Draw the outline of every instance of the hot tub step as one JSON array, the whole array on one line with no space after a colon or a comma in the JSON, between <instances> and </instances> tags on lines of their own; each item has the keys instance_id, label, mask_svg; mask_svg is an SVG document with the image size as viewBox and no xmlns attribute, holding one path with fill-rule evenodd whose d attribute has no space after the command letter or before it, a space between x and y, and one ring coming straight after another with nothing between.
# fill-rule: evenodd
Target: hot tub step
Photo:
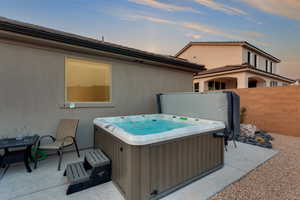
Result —
<instances>
[{"instance_id":1,"label":"hot tub step","mask_svg":"<svg viewBox=\"0 0 300 200\"><path fill-rule=\"evenodd\" d=\"M104 153L99 149L95 149L95 150L87 152L85 155L85 158L88 163L94 168L104 166L109 164L110 162L110 161Z\"/></svg>"},{"instance_id":2,"label":"hot tub step","mask_svg":"<svg viewBox=\"0 0 300 200\"><path fill-rule=\"evenodd\" d=\"M69 186L66 193L67 195L101 184L107 182L111 180L111 162L105 154L99 149L95 149L86 153L85 158L83 162L72 163L68 165L63 176L67 176L70 185Z\"/></svg>"},{"instance_id":3,"label":"hot tub step","mask_svg":"<svg viewBox=\"0 0 300 200\"><path fill-rule=\"evenodd\" d=\"M68 165L67 166L66 171L66 175L70 184L74 184L86 181L89 179L89 175L85 168L84 167L83 162L80 162L76 163L72 163Z\"/></svg>"}]
</instances>

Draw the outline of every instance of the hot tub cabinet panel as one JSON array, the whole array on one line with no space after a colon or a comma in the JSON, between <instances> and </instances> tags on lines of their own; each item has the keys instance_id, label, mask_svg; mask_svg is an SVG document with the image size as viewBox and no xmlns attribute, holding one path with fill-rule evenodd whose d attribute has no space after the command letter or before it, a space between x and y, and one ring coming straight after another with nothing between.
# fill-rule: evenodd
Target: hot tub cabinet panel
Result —
<instances>
[{"instance_id":1,"label":"hot tub cabinet panel","mask_svg":"<svg viewBox=\"0 0 300 200\"><path fill-rule=\"evenodd\" d=\"M101 128L95 125L95 147L100 148L109 156L112 161L112 180L126 199L131 200L157 199L195 180L222 167L224 163L224 149L223 138L213 136L214 132L224 131L222 130L214 131L175 139L158 143L143 145L130 145L122 141Z\"/></svg>"}]
</instances>

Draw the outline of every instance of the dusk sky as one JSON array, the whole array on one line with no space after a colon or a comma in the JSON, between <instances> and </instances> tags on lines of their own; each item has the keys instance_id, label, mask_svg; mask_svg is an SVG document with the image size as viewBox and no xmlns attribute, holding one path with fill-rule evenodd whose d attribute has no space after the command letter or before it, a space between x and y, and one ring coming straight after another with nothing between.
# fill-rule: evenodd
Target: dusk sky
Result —
<instances>
[{"instance_id":1,"label":"dusk sky","mask_svg":"<svg viewBox=\"0 0 300 200\"><path fill-rule=\"evenodd\" d=\"M173 55L190 41L228 41L245 40L258 47L263 49L282 60L279 69L280 74L293 78L300 78L300 0L64 0L1 0L0 16L18 20L99 39L103 35L106 41L115 43L153 52Z\"/></svg>"}]
</instances>

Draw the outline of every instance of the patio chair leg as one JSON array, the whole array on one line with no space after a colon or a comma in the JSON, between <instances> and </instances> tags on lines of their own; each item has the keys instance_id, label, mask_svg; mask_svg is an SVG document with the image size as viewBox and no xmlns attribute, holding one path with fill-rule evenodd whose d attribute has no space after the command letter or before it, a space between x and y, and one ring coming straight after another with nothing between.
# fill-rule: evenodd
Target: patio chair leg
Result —
<instances>
[{"instance_id":1,"label":"patio chair leg","mask_svg":"<svg viewBox=\"0 0 300 200\"><path fill-rule=\"evenodd\" d=\"M37 167L37 158L35 156L34 163L34 169L38 168Z\"/></svg>"},{"instance_id":2,"label":"patio chair leg","mask_svg":"<svg viewBox=\"0 0 300 200\"><path fill-rule=\"evenodd\" d=\"M37 154L40 144L40 142L38 141L36 146L35 147L34 160L34 169L38 168L37 167L38 157L37 159Z\"/></svg>"},{"instance_id":3,"label":"patio chair leg","mask_svg":"<svg viewBox=\"0 0 300 200\"><path fill-rule=\"evenodd\" d=\"M234 139L233 138L233 143L235 148L237 148L236 140Z\"/></svg>"},{"instance_id":4,"label":"patio chair leg","mask_svg":"<svg viewBox=\"0 0 300 200\"><path fill-rule=\"evenodd\" d=\"M61 168L62 157L63 155L63 150L61 149L58 150L59 157L58 170L59 172Z\"/></svg>"},{"instance_id":5,"label":"patio chair leg","mask_svg":"<svg viewBox=\"0 0 300 200\"><path fill-rule=\"evenodd\" d=\"M75 139L74 138L74 143L77 153L78 157L80 157L80 155L77 143Z\"/></svg>"}]
</instances>

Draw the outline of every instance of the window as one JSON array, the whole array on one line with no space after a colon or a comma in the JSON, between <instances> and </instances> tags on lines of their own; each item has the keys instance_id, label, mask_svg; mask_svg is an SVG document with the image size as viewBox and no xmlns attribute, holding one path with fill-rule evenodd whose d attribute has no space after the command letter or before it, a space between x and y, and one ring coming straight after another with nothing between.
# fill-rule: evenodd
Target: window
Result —
<instances>
[{"instance_id":1,"label":"window","mask_svg":"<svg viewBox=\"0 0 300 200\"><path fill-rule=\"evenodd\" d=\"M257 55L255 53L254 58L254 66L257 67Z\"/></svg>"},{"instance_id":2,"label":"window","mask_svg":"<svg viewBox=\"0 0 300 200\"><path fill-rule=\"evenodd\" d=\"M226 84L223 82L221 82L221 89L226 89Z\"/></svg>"},{"instance_id":3,"label":"window","mask_svg":"<svg viewBox=\"0 0 300 200\"><path fill-rule=\"evenodd\" d=\"M214 90L214 81L209 81L208 84L208 90Z\"/></svg>"},{"instance_id":4,"label":"window","mask_svg":"<svg viewBox=\"0 0 300 200\"><path fill-rule=\"evenodd\" d=\"M66 58L65 65L65 101L68 102L111 102L111 69L110 65L104 63L72 58Z\"/></svg>"},{"instance_id":5,"label":"window","mask_svg":"<svg viewBox=\"0 0 300 200\"><path fill-rule=\"evenodd\" d=\"M273 73L273 64L274 63L270 62L270 73Z\"/></svg>"},{"instance_id":6,"label":"window","mask_svg":"<svg viewBox=\"0 0 300 200\"><path fill-rule=\"evenodd\" d=\"M265 71L268 72L268 60L266 60L265 65Z\"/></svg>"},{"instance_id":7,"label":"window","mask_svg":"<svg viewBox=\"0 0 300 200\"><path fill-rule=\"evenodd\" d=\"M199 92L199 82L195 83L194 84L194 92Z\"/></svg>"},{"instance_id":8,"label":"window","mask_svg":"<svg viewBox=\"0 0 300 200\"><path fill-rule=\"evenodd\" d=\"M215 86L215 90L219 90L221 85L221 83L219 82L214 82Z\"/></svg>"},{"instance_id":9,"label":"window","mask_svg":"<svg viewBox=\"0 0 300 200\"><path fill-rule=\"evenodd\" d=\"M214 81L209 81L208 84L208 90L221 90L226 89L226 83L224 82L218 81L212 80Z\"/></svg>"},{"instance_id":10,"label":"window","mask_svg":"<svg viewBox=\"0 0 300 200\"><path fill-rule=\"evenodd\" d=\"M250 66L251 62L250 64L251 60L251 52L249 50L248 52L247 62Z\"/></svg>"},{"instance_id":11,"label":"window","mask_svg":"<svg viewBox=\"0 0 300 200\"><path fill-rule=\"evenodd\" d=\"M248 83L248 88L256 88L257 86L257 80L249 80Z\"/></svg>"},{"instance_id":12,"label":"window","mask_svg":"<svg viewBox=\"0 0 300 200\"><path fill-rule=\"evenodd\" d=\"M278 82L276 81L271 81L270 84L271 87L275 87L278 86Z\"/></svg>"}]
</instances>

